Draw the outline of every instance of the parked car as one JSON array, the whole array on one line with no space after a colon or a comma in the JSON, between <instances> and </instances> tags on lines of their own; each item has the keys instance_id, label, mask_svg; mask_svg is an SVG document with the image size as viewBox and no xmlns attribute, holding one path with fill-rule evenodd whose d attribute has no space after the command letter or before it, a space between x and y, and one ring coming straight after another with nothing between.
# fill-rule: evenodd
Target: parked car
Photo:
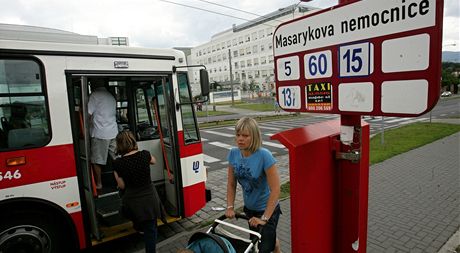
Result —
<instances>
[{"instance_id":1,"label":"parked car","mask_svg":"<svg viewBox=\"0 0 460 253\"><path fill-rule=\"evenodd\" d=\"M448 97L452 95L453 94L449 91L444 91L441 95L441 97Z\"/></svg>"}]
</instances>

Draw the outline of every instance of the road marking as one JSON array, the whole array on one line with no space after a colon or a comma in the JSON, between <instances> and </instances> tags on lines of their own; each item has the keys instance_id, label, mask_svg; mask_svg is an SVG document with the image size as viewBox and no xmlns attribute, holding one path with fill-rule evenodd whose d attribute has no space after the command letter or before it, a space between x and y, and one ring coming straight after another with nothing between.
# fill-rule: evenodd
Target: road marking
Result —
<instances>
[{"instance_id":1,"label":"road marking","mask_svg":"<svg viewBox=\"0 0 460 253\"><path fill-rule=\"evenodd\" d=\"M201 141L204 142L208 141L209 140L205 138L201 138Z\"/></svg>"},{"instance_id":2,"label":"road marking","mask_svg":"<svg viewBox=\"0 0 460 253\"><path fill-rule=\"evenodd\" d=\"M267 133L263 135L268 136L270 137L274 135L274 133Z\"/></svg>"},{"instance_id":3,"label":"road marking","mask_svg":"<svg viewBox=\"0 0 460 253\"><path fill-rule=\"evenodd\" d=\"M262 144L268 146L279 148L285 149L285 146L281 144L272 142L265 141L264 140Z\"/></svg>"},{"instance_id":4,"label":"road marking","mask_svg":"<svg viewBox=\"0 0 460 253\"><path fill-rule=\"evenodd\" d=\"M390 120L385 120L385 123L393 123L397 122L404 121L411 119L412 118L403 117L405 118L399 118L395 117L397 118L392 117L394 118Z\"/></svg>"},{"instance_id":5,"label":"road marking","mask_svg":"<svg viewBox=\"0 0 460 253\"><path fill-rule=\"evenodd\" d=\"M427 118L421 118L417 119L414 119L406 121L401 123L401 125L404 125L420 121L424 121L429 119Z\"/></svg>"},{"instance_id":6,"label":"road marking","mask_svg":"<svg viewBox=\"0 0 460 253\"><path fill-rule=\"evenodd\" d=\"M208 144L212 145L227 149L229 149L230 150L233 146L220 142L211 142Z\"/></svg>"},{"instance_id":7,"label":"road marking","mask_svg":"<svg viewBox=\"0 0 460 253\"><path fill-rule=\"evenodd\" d=\"M277 128L264 126L260 125L259 128L264 129L278 131L282 130L282 128Z\"/></svg>"},{"instance_id":8,"label":"road marking","mask_svg":"<svg viewBox=\"0 0 460 253\"><path fill-rule=\"evenodd\" d=\"M233 134L228 134L214 131L210 130L205 130L202 132L213 134L222 136L227 137L235 137L235 135Z\"/></svg>"},{"instance_id":9,"label":"road marking","mask_svg":"<svg viewBox=\"0 0 460 253\"><path fill-rule=\"evenodd\" d=\"M215 158L211 156L209 156L205 154L203 154L204 162L210 163L222 161L219 159Z\"/></svg>"}]
</instances>

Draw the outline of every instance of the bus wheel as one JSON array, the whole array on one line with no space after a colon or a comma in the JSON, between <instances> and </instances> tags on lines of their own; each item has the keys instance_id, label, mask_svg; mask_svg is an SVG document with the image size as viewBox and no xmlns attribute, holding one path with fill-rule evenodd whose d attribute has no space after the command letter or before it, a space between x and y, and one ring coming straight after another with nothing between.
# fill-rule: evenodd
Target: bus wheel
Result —
<instances>
[{"instance_id":1,"label":"bus wheel","mask_svg":"<svg viewBox=\"0 0 460 253\"><path fill-rule=\"evenodd\" d=\"M59 228L57 224L55 226L50 220L42 216L36 216L32 215L30 216L12 217L12 219L4 220L0 221L0 253L24 253L28 252L35 253L50 253L67 252L62 247L64 242L61 235L66 233L62 231L59 232Z\"/></svg>"}]
</instances>

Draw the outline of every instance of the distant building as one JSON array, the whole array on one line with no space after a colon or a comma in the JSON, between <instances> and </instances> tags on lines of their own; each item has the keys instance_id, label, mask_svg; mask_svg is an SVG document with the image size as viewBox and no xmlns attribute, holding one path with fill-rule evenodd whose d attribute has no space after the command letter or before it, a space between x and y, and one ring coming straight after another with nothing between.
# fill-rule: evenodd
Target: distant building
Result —
<instances>
[{"instance_id":1,"label":"distant building","mask_svg":"<svg viewBox=\"0 0 460 253\"><path fill-rule=\"evenodd\" d=\"M57 29L33 26L9 24L0 24L0 39L9 40L39 41L44 42L70 43L81 44L89 44L112 45L129 46L129 41L127 37L120 37L98 38L97 36L87 35L83 35L75 33Z\"/></svg>"},{"instance_id":2,"label":"distant building","mask_svg":"<svg viewBox=\"0 0 460 253\"><path fill-rule=\"evenodd\" d=\"M235 25L230 29L221 32L212 36L210 41L191 49L191 61L187 64L201 64L207 67L209 74L210 82L217 82L222 85L229 86L230 82L230 64L229 57L231 57L231 63L233 78L233 83L244 90L248 90L251 83L260 90L265 91L271 91L274 87L274 78L273 33L277 26L283 22L305 15L317 10L300 4L295 4L278 10L240 25ZM199 71L193 71L191 83L198 83L199 77Z\"/></svg>"}]
</instances>

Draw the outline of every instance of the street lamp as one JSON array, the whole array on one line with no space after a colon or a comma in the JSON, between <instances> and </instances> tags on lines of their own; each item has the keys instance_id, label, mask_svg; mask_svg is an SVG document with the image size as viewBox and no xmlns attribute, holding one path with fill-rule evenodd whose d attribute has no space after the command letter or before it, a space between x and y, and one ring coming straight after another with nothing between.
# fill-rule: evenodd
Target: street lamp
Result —
<instances>
[{"instance_id":1,"label":"street lamp","mask_svg":"<svg viewBox=\"0 0 460 253\"><path fill-rule=\"evenodd\" d=\"M310 2L314 0L300 0L293 8L292 13L293 17L292 17L294 20L295 11L299 5L303 2Z\"/></svg>"}]
</instances>

